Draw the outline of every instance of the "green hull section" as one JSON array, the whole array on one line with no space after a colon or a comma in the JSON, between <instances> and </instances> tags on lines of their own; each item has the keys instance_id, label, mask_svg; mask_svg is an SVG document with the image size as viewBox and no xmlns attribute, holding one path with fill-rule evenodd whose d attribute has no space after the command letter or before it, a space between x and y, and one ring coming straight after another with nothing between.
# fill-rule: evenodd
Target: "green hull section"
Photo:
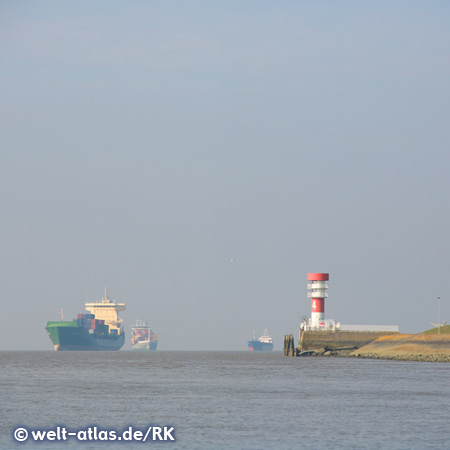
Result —
<instances>
[{"instance_id":1,"label":"green hull section","mask_svg":"<svg viewBox=\"0 0 450 450\"><path fill-rule=\"evenodd\" d=\"M124 333L119 335L103 334L90 334L88 329L78 326L76 322L63 322L47 322L46 329L56 351L117 351L124 345L125 339Z\"/></svg>"}]
</instances>

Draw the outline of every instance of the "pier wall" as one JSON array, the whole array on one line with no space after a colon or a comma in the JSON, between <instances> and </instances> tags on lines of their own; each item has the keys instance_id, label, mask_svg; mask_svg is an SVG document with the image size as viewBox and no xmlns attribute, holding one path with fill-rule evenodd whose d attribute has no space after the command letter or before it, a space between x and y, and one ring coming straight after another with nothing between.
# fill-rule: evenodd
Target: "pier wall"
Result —
<instances>
[{"instance_id":1,"label":"pier wall","mask_svg":"<svg viewBox=\"0 0 450 450\"><path fill-rule=\"evenodd\" d=\"M400 333L396 332L373 331L301 331L300 334L299 348L300 352L314 350L331 350L354 347L358 348L368 344L373 341L381 337L391 335L396 335Z\"/></svg>"}]
</instances>

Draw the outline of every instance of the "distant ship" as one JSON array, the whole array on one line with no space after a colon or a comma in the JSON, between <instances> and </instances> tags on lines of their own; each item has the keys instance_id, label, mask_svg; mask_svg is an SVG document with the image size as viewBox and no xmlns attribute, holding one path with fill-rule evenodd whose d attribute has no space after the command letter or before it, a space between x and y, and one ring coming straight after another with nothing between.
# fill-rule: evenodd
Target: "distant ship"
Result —
<instances>
[{"instance_id":1,"label":"distant ship","mask_svg":"<svg viewBox=\"0 0 450 450\"><path fill-rule=\"evenodd\" d=\"M90 314L78 314L76 319L72 321L63 321L63 315L61 321L47 322L46 329L56 351L67 351L74 350L89 351L93 350L102 351L117 351L124 345L125 339L125 335L122 324L123 320L118 316L118 312L125 310L125 304L112 301L107 297L106 287L105 290L105 296L100 302L87 302L84 307ZM61 309L60 314L64 313Z\"/></svg>"},{"instance_id":2,"label":"distant ship","mask_svg":"<svg viewBox=\"0 0 450 450\"><path fill-rule=\"evenodd\" d=\"M272 351L273 349L273 342L271 336L268 335L268 331L266 328L263 335L260 338L256 339L255 336L255 332L252 340L248 341L248 347L250 351Z\"/></svg>"},{"instance_id":3,"label":"distant ship","mask_svg":"<svg viewBox=\"0 0 450 450\"><path fill-rule=\"evenodd\" d=\"M158 335L153 333L153 332L150 328L149 323L144 321L141 319L136 321L135 325L131 329L131 338L132 350L156 351L158 342Z\"/></svg>"}]
</instances>

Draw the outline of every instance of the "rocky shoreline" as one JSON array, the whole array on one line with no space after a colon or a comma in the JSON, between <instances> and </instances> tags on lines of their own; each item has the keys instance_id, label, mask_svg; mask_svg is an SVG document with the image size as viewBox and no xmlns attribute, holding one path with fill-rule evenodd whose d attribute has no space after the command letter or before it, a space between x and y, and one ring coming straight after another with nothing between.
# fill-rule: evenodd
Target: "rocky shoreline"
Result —
<instances>
[{"instance_id":1,"label":"rocky shoreline","mask_svg":"<svg viewBox=\"0 0 450 450\"><path fill-rule=\"evenodd\" d=\"M354 355L349 355L348 357L358 358L373 359L393 360L402 361L409 361L432 362L450 362L450 356L443 354L428 354L430 355L422 354L407 354L385 355L379 355L371 353L358 353Z\"/></svg>"}]
</instances>

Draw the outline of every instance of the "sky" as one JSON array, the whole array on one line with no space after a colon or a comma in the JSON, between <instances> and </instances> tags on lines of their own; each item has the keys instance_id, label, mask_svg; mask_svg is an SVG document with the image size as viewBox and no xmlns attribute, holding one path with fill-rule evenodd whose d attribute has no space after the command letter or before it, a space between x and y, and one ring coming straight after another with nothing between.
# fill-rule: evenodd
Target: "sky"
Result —
<instances>
[{"instance_id":1,"label":"sky","mask_svg":"<svg viewBox=\"0 0 450 450\"><path fill-rule=\"evenodd\" d=\"M159 350L247 350L247 340L268 328L277 350L282 350L283 334L297 334L301 316L310 316L311 304L307 297L307 272L329 272L329 296L325 304L325 317L346 324L398 325L403 333L415 333L431 328L438 320L438 296L442 322L450 320L449 252L450 136L449 132L450 76L450 5L445 1L224 1L80 1L76 2L0 1L0 288L2 315L0 350L53 350L45 329L46 321L58 320L61 307L66 321L83 312L85 301L99 300L107 286L110 298L127 304L122 316L127 334L136 318L148 320L159 337Z\"/></svg>"}]
</instances>

